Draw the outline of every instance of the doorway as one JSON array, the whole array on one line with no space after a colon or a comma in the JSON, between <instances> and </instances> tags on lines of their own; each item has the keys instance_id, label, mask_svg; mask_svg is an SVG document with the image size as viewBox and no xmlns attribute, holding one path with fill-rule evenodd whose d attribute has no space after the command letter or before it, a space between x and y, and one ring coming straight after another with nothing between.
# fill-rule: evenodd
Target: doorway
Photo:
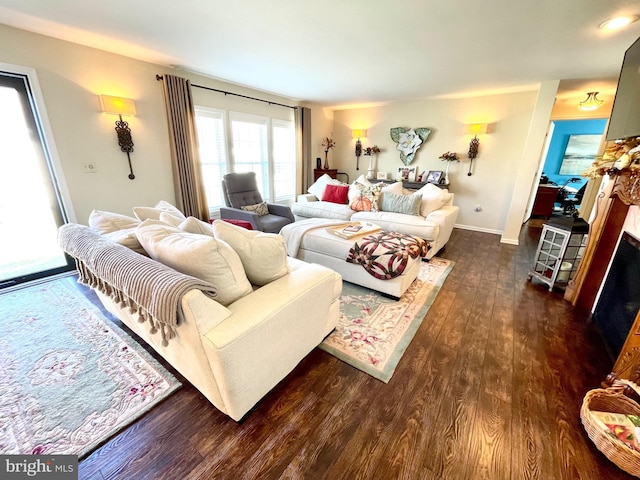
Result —
<instances>
[{"instance_id":1,"label":"doorway","mask_svg":"<svg viewBox=\"0 0 640 480\"><path fill-rule=\"evenodd\" d=\"M586 201L582 203L589 180L581 175L592 163L601 149L603 135L607 122L607 118L597 118L593 119L552 120L550 124L547 143L542 156L544 160L541 164L534 188L534 194L530 201L528 219L532 217L541 217L547 219L553 216L588 216L590 211Z\"/></svg>"},{"instance_id":2,"label":"doorway","mask_svg":"<svg viewBox=\"0 0 640 480\"><path fill-rule=\"evenodd\" d=\"M57 229L68 220L45 135L34 93L34 87L28 74L0 69L0 236L2 243L0 250L0 289L74 269L73 261L57 246Z\"/></svg>"}]
</instances>

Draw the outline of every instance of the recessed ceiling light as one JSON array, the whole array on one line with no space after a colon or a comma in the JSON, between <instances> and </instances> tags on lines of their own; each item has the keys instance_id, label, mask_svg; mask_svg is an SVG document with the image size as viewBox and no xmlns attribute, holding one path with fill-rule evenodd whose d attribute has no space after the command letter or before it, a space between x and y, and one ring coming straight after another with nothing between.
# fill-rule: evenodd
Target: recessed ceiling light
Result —
<instances>
[{"instance_id":1,"label":"recessed ceiling light","mask_svg":"<svg viewBox=\"0 0 640 480\"><path fill-rule=\"evenodd\" d=\"M623 16L613 18L606 21L600 24L599 28L607 30L616 30L624 27L636 21L640 18L638 15L629 15Z\"/></svg>"}]
</instances>

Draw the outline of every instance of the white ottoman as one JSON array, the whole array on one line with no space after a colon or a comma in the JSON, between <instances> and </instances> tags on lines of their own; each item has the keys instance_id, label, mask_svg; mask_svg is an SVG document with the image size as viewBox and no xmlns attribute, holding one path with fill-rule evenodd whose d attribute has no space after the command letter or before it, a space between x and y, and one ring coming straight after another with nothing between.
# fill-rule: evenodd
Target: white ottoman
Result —
<instances>
[{"instance_id":1,"label":"white ottoman","mask_svg":"<svg viewBox=\"0 0 640 480\"><path fill-rule=\"evenodd\" d=\"M366 287L383 293L396 298L400 297L416 278L420 270L421 258L409 258L406 268L400 276L387 280L378 279L367 272L361 265L350 263L346 261L351 248L359 237L355 239L343 239L327 231L327 227L323 226L306 231L300 240L296 258L309 263L316 263L328 267L340 274L345 281ZM281 232L287 240L287 231L286 226Z\"/></svg>"}]
</instances>

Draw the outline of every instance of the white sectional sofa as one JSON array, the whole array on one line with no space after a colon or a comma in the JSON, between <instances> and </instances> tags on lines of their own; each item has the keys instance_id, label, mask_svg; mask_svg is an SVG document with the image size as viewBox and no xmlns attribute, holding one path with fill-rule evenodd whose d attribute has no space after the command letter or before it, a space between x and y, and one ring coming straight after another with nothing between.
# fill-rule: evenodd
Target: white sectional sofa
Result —
<instances>
[{"instance_id":1,"label":"white sectional sofa","mask_svg":"<svg viewBox=\"0 0 640 480\"><path fill-rule=\"evenodd\" d=\"M238 421L335 328L339 317L339 299L342 287L341 275L321 265L309 264L287 256L283 238L278 235L251 231L217 220L213 226L189 217L175 227L155 219L141 220L120 215L94 211L89 223L93 228L75 224L64 225L59 231L59 242L63 249L77 261L80 282L94 288L104 306L158 352L206 397L219 410ZM149 256L136 253L133 247Z\"/></svg>"},{"instance_id":2,"label":"white sectional sofa","mask_svg":"<svg viewBox=\"0 0 640 480\"><path fill-rule=\"evenodd\" d=\"M308 194L300 195L291 208L296 220L311 218L320 218L349 221L368 221L381 226L383 230L409 234L423 238L431 244L427 259L432 257L445 246L450 237L459 212L459 207L453 205L453 194L432 184L426 184L416 192L403 189L401 181L385 186L373 184L361 176L352 185L345 185L325 174L310 187ZM392 204L390 208L385 209L385 195L392 196L397 200L399 196L420 195L419 209L415 209L410 213L401 213L403 208L397 208ZM361 208L358 195L368 191L380 190L378 199L370 198L367 204L377 202L378 206L367 210L357 210L351 207ZM334 195L328 202L325 192L330 184L333 193L338 186L348 187L347 203L337 203Z\"/></svg>"}]
</instances>

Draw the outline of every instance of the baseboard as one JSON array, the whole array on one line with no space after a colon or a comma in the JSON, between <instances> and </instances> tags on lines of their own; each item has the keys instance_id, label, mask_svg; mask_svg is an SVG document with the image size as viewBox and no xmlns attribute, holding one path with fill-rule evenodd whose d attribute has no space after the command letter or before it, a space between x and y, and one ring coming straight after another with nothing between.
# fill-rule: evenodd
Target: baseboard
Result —
<instances>
[{"instance_id":1,"label":"baseboard","mask_svg":"<svg viewBox=\"0 0 640 480\"><path fill-rule=\"evenodd\" d=\"M471 226L458 224L454 224L454 228L457 228L467 230L476 231L484 233L489 233L491 234L502 235L504 231L500 230L488 229L480 227L475 226Z\"/></svg>"}]
</instances>

